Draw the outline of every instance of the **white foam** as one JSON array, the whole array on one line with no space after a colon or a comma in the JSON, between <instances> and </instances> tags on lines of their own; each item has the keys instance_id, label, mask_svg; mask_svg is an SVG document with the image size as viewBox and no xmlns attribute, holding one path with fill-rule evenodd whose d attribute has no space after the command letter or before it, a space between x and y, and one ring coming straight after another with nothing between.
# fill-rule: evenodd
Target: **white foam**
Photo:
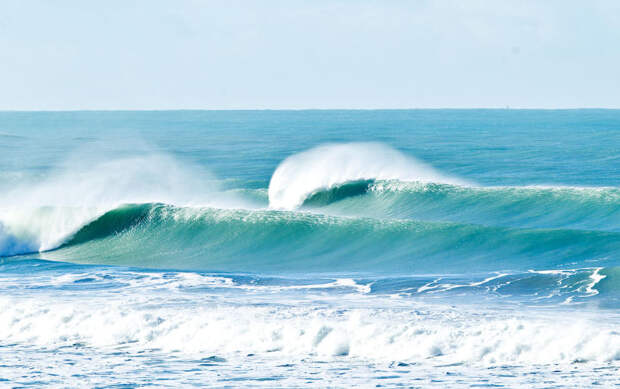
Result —
<instances>
[{"instance_id":1,"label":"white foam","mask_svg":"<svg viewBox=\"0 0 620 389\"><path fill-rule=\"evenodd\" d=\"M591 283L586 286L585 292L589 294L590 295L597 295L599 292L595 287L600 281L607 277L606 275L600 274L601 269L603 268L596 268L592 273L589 278L591 279Z\"/></svg>"},{"instance_id":2,"label":"white foam","mask_svg":"<svg viewBox=\"0 0 620 389\"><path fill-rule=\"evenodd\" d=\"M504 277L508 275L507 273L498 273L497 275L491 276L480 281L476 281L468 283L461 284L455 283L441 283L442 278L436 279L416 289L416 293L421 293L430 291L430 293L435 292L444 292L455 289L460 288L468 288L482 286L490 282Z\"/></svg>"},{"instance_id":3,"label":"white foam","mask_svg":"<svg viewBox=\"0 0 620 389\"><path fill-rule=\"evenodd\" d=\"M371 290L371 283L367 284L358 284L355 280L348 278L344 278L342 279L337 279L331 282L305 284L285 286L279 285L255 285L233 284L228 286L233 286L239 289L242 289L254 291L260 291L281 292L289 290L302 290L325 289L335 289L342 288L351 289L360 294L368 294Z\"/></svg>"},{"instance_id":4,"label":"white foam","mask_svg":"<svg viewBox=\"0 0 620 389\"><path fill-rule=\"evenodd\" d=\"M286 158L277 168L272 177L269 186L269 199L270 207L277 209L293 209L301 205L308 196L320 190L324 190L350 181L375 179L386 180L395 180L415 182L432 182L465 185L465 181L447 176L428 165L402 153L386 145L378 143L347 143L322 145Z\"/></svg>"},{"instance_id":5,"label":"white foam","mask_svg":"<svg viewBox=\"0 0 620 389\"><path fill-rule=\"evenodd\" d=\"M61 298L16 298L0 297L0 343L21 343L51 348L78 343L93 347L128 347L138 350L154 348L187 354L234 355L253 353L302 358L314 355L335 356L387 362L396 360L419 363L464 363L477 365L571 363L575 361L611 361L620 359L620 338L613 321L593 320L584 314L572 312L570 316L514 313L506 314L478 310L470 312L463 307L456 309L444 306L410 304L408 309L391 309L389 300L382 301L387 308L347 308L322 305L274 304L265 305L184 303L179 294L175 294L171 305L164 300L139 293L125 294L121 296L90 299L79 303Z\"/></svg>"}]
</instances>

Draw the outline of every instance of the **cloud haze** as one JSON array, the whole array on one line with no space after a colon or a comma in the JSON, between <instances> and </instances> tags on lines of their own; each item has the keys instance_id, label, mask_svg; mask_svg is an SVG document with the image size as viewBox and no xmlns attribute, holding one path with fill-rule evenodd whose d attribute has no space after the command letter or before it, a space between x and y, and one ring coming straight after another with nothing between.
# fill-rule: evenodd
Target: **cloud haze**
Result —
<instances>
[{"instance_id":1,"label":"cloud haze","mask_svg":"<svg viewBox=\"0 0 620 389\"><path fill-rule=\"evenodd\" d=\"M513 107L620 107L620 1L372 1L368 0L258 1L108 1L104 2L5 0L0 6L0 110L29 109L143 109L320 108Z\"/></svg>"}]
</instances>

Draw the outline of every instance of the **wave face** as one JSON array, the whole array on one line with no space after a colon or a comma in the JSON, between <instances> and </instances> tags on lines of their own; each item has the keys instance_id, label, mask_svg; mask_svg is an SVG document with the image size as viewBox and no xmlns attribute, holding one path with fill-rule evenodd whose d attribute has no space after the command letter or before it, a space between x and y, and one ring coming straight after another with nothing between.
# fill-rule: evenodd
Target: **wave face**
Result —
<instances>
[{"instance_id":1,"label":"wave face","mask_svg":"<svg viewBox=\"0 0 620 389\"><path fill-rule=\"evenodd\" d=\"M56 250L42 254L43 258L91 263L101 262L103 252L106 264L168 268L221 270L226 271L325 271L366 271L398 273L421 273L481 271L543 269L615 264L615 254L620 248L620 232L567 229L529 229L489 226L463 223L333 216L315 213L265 210L231 210L179 207L161 204L140 204L122 206L106 213L80 229Z\"/></svg>"},{"instance_id":2,"label":"wave face","mask_svg":"<svg viewBox=\"0 0 620 389\"><path fill-rule=\"evenodd\" d=\"M367 194L369 190L373 187L374 180L361 180L359 181L347 182L340 185L334 185L331 189L323 190L319 190L311 194L303 201L302 206L309 207L323 206L340 201L347 198Z\"/></svg>"}]
</instances>

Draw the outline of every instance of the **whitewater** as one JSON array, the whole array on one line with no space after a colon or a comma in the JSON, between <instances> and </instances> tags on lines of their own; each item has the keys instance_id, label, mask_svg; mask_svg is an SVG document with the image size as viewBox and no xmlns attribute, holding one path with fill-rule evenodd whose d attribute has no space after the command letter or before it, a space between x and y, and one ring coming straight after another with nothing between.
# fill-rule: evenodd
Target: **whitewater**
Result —
<instances>
[{"instance_id":1,"label":"whitewater","mask_svg":"<svg viewBox=\"0 0 620 389\"><path fill-rule=\"evenodd\" d=\"M620 176L617 168L620 112L611 110L558 111L416 110L412 111L226 111L0 113L0 384L16 386L267 386L490 386L573 387L619 384L620 350Z\"/></svg>"}]
</instances>

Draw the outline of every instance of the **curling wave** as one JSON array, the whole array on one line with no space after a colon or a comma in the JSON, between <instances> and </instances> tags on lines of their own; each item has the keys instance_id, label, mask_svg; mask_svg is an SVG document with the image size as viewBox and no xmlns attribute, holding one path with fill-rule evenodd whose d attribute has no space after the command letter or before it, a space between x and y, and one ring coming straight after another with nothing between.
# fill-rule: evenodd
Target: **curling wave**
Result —
<instances>
[{"instance_id":1,"label":"curling wave","mask_svg":"<svg viewBox=\"0 0 620 389\"><path fill-rule=\"evenodd\" d=\"M472 224L358 217L340 217L314 213L265 210L229 210L209 208L179 207L162 204L138 204L123 206L108 212L80 229L55 250L40 254L43 258L86 263L117 264L148 267L236 271L367 271L399 273L486 271L501 269L555 269L577 264L603 263L609 265L617 262L616 254L620 249L620 233L615 232L565 229L525 229L487 226Z\"/></svg>"},{"instance_id":2,"label":"curling wave","mask_svg":"<svg viewBox=\"0 0 620 389\"><path fill-rule=\"evenodd\" d=\"M42 252L42 258L85 263L117 264L147 267L236 271L363 271L403 273L482 271L568 268L617 265L620 248L620 191L616 188L512 187L477 187L447 176L386 146L371 142L322 146L287 158L275 171L268 189L219 190L212 181L194 180L201 175L166 158L155 157L109 162L89 170L87 174L64 173L38 185L26 197L20 192L9 197L9 206L0 210L0 255L5 256ZM67 199L63 186L73 188Z\"/></svg>"},{"instance_id":3,"label":"curling wave","mask_svg":"<svg viewBox=\"0 0 620 389\"><path fill-rule=\"evenodd\" d=\"M324 145L290 156L281 163L274 172L269 185L269 203L272 208L281 209L294 209L303 204L305 200L311 197L318 192L328 190L346 183L374 180L397 180L402 181L465 184L464 180L449 177L430 166L383 144L377 143L348 143Z\"/></svg>"}]
</instances>

